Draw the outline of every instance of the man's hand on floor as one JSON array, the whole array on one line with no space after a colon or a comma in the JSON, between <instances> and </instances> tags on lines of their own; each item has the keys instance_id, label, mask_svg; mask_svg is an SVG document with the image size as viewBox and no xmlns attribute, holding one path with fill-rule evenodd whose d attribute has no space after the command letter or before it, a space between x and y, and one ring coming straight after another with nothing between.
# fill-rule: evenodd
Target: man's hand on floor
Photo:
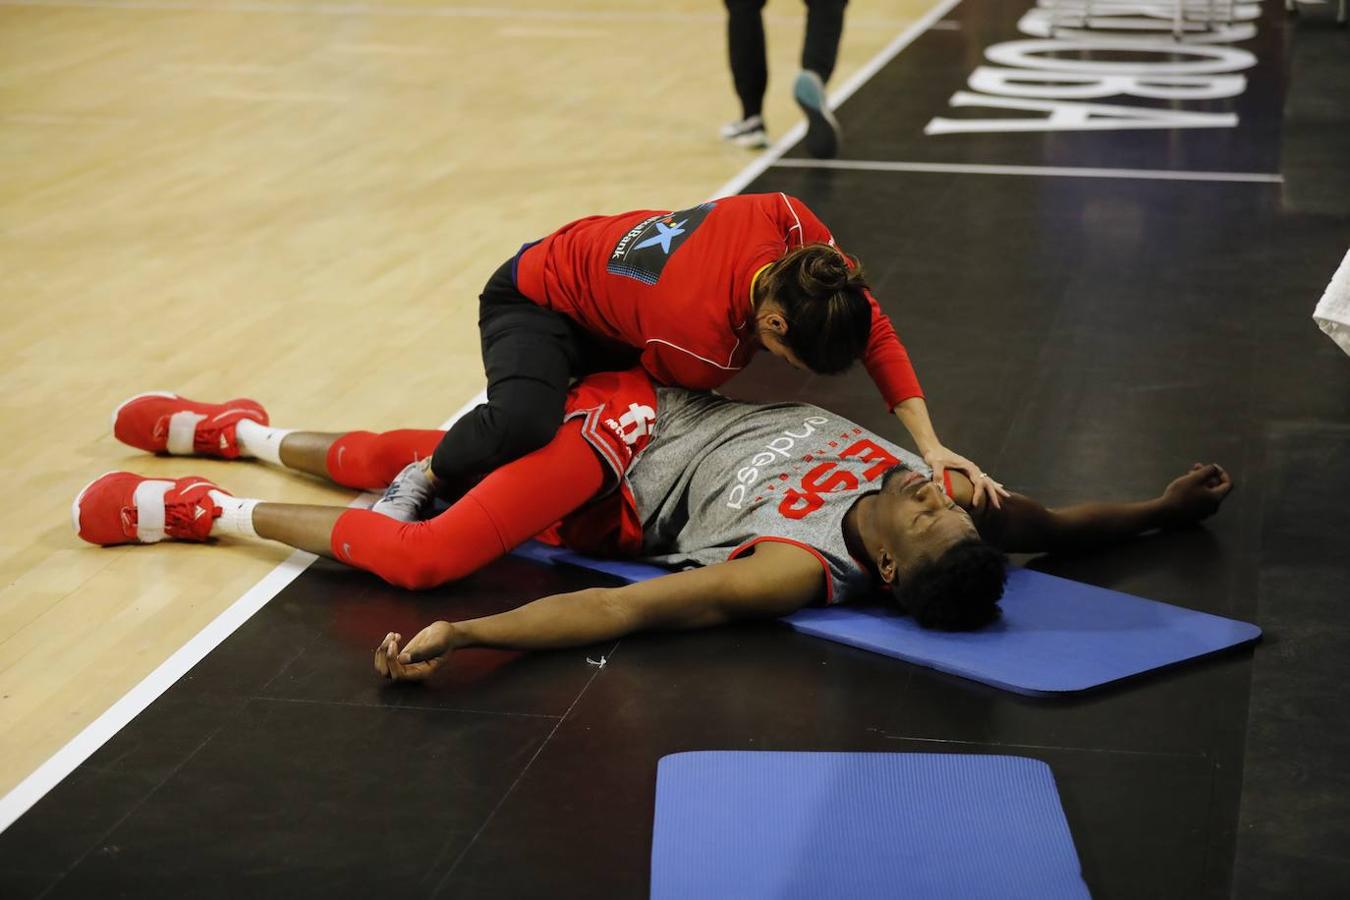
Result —
<instances>
[{"instance_id":1,"label":"man's hand on floor","mask_svg":"<svg viewBox=\"0 0 1350 900\"><path fill-rule=\"evenodd\" d=\"M443 621L438 621L424 628L401 650L402 635L395 633L389 633L375 652L374 665L379 674L393 681L422 681L427 679L449 659L451 648L452 625Z\"/></svg>"},{"instance_id":2,"label":"man's hand on floor","mask_svg":"<svg viewBox=\"0 0 1350 900\"><path fill-rule=\"evenodd\" d=\"M1172 481L1165 490L1162 499L1168 513L1168 527L1176 527L1195 523L1213 515L1234 486L1231 477L1220 465L1195 463L1188 473Z\"/></svg>"}]
</instances>

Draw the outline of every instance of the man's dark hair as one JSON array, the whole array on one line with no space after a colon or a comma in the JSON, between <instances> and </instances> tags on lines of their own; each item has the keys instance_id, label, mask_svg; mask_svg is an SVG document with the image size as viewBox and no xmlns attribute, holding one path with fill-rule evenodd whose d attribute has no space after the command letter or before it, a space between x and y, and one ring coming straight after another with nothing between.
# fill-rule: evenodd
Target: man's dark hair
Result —
<instances>
[{"instance_id":1,"label":"man's dark hair","mask_svg":"<svg viewBox=\"0 0 1350 900\"><path fill-rule=\"evenodd\" d=\"M827 244L810 244L789 253L767 273L766 294L782 306L788 327L783 340L798 358L813 372L828 375L841 373L850 367L865 351L871 333L872 309L864 291L868 287L858 261Z\"/></svg>"},{"instance_id":2,"label":"man's dark hair","mask_svg":"<svg viewBox=\"0 0 1350 900\"><path fill-rule=\"evenodd\" d=\"M998 604L1004 590L1007 562L1005 554L978 538L970 538L953 545L934 560L925 564L896 587L895 596L898 603L923 627L947 631L964 631L978 629L997 619L1001 613Z\"/></svg>"}]
</instances>

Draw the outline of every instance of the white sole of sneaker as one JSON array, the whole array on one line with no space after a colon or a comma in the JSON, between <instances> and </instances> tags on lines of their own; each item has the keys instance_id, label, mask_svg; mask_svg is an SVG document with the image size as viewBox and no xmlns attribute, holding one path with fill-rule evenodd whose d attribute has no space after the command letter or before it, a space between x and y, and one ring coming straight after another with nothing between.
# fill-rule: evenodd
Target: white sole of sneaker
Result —
<instances>
[{"instance_id":1,"label":"white sole of sneaker","mask_svg":"<svg viewBox=\"0 0 1350 900\"><path fill-rule=\"evenodd\" d=\"M88 490L97 482L108 475L112 474L119 470L109 470L89 482L80 490L72 503L71 511L73 530L78 537L80 531L79 514L81 501Z\"/></svg>"},{"instance_id":2,"label":"white sole of sneaker","mask_svg":"<svg viewBox=\"0 0 1350 900\"><path fill-rule=\"evenodd\" d=\"M110 429L115 429L115 425L117 417L121 410L134 401L147 397L163 397L175 399L181 396L173 392L163 391L149 391L131 397L119 404L113 411L110 417Z\"/></svg>"}]
</instances>

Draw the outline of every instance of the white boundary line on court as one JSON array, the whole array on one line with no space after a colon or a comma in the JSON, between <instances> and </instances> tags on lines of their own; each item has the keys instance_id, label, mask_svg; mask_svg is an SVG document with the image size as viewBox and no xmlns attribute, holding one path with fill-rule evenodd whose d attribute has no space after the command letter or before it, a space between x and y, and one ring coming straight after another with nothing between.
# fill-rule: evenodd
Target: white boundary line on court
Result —
<instances>
[{"instance_id":1,"label":"white boundary line on court","mask_svg":"<svg viewBox=\"0 0 1350 900\"><path fill-rule=\"evenodd\" d=\"M1284 183L1283 175L1276 173L1260 173L1073 167L1034 166L839 160L781 159L773 162L771 166L785 168L804 168L878 172L946 173L967 174L1039 176L1217 182L1270 183Z\"/></svg>"},{"instance_id":2,"label":"white boundary line on court","mask_svg":"<svg viewBox=\"0 0 1350 900\"><path fill-rule=\"evenodd\" d=\"M304 571L318 557L305 551L296 550L164 662L10 791L0 802L0 831L4 830L83 762L108 740Z\"/></svg>"},{"instance_id":3,"label":"white boundary line on court","mask_svg":"<svg viewBox=\"0 0 1350 900\"><path fill-rule=\"evenodd\" d=\"M304 551L295 551L145 678L8 793L0 801L0 833L6 829L173 684L302 573L317 557ZM831 107L836 107L961 0L944 0L904 31L831 96ZM801 122L708 199L739 193L803 136L806 127ZM442 425L444 429L487 398L483 390ZM102 4L23 2L0 0L0 6L77 6ZM137 7L174 8L180 4L137 3ZM351 504L357 506L369 495L363 495ZM181 8L199 8L182 3Z\"/></svg>"},{"instance_id":4,"label":"white boundary line on court","mask_svg":"<svg viewBox=\"0 0 1350 900\"><path fill-rule=\"evenodd\" d=\"M0 833L6 829L61 781L308 568L319 557L297 549L180 648L22 781L0 800ZM486 398L485 392L481 391L440 427L444 429ZM353 507L370 506L376 495L362 494L349 504Z\"/></svg>"}]
</instances>

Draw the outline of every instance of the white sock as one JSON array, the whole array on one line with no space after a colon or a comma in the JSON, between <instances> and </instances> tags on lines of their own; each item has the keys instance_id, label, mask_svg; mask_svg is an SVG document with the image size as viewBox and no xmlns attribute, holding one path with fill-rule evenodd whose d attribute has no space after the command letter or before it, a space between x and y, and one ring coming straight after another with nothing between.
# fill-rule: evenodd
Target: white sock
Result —
<instances>
[{"instance_id":1,"label":"white sock","mask_svg":"<svg viewBox=\"0 0 1350 900\"><path fill-rule=\"evenodd\" d=\"M236 425L236 434L239 448L242 456L256 458L262 461L282 466L280 456L280 446L286 435L292 433L293 429L282 429L265 426L248 419L241 419Z\"/></svg>"},{"instance_id":2,"label":"white sock","mask_svg":"<svg viewBox=\"0 0 1350 900\"><path fill-rule=\"evenodd\" d=\"M253 508L262 501L254 499L238 498L214 490L209 492L209 496L221 509L221 515L214 521L210 534L214 537L225 535L232 536L258 537L252 522Z\"/></svg>"}]
</instances>

